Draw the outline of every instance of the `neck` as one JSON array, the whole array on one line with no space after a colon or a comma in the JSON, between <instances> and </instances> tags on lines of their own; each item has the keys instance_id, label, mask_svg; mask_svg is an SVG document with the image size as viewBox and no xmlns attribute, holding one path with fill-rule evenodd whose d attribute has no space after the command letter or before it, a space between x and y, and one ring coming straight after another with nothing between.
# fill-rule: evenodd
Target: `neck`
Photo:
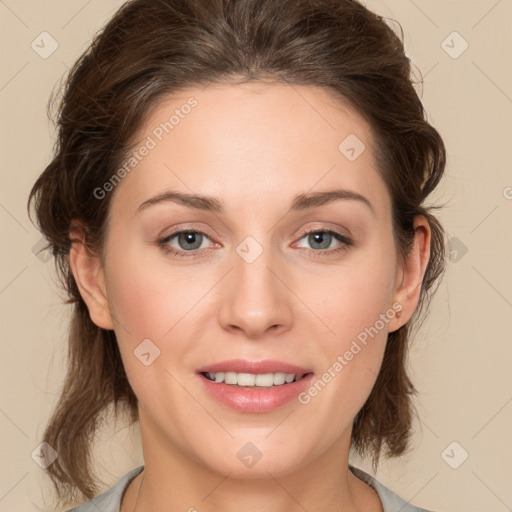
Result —
<instances>
[{"instance_id":1,"label":"neck","mask_svg":"<svg viewBox=\"0 0 512 512\"><path fill-rule=\"evenodd\" d=\"M121 512L157 512L171 510L181 510L191 512L211 512L215 511L232 512L243 510L249 512L302 512L306 510L315 510L357 512L382 512L382 505L376 492L367 484L352 474L348 467L348 446L341 442L309 463L281 475L266 472L266 476L257 478L235 478L230 474L221 474L191 459L177 449L163 457L164 450L152 451L151 446L144 450L146 464L143 471L132 481L123 498Z\"/></svg>"}]
</instances>

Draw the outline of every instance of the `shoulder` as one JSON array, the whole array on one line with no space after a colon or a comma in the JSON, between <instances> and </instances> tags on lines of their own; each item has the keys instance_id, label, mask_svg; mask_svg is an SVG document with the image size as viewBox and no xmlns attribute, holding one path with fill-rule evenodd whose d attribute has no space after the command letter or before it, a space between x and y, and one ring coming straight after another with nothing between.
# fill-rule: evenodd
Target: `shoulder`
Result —
<instances>
[{"instance_id":1,"label":"shoulder","mask_svg":"<svg viewBox=\"0 0 512 512\"><path fill-rule=\"evenodd\" d=\"M349 468L353 474L373 487L378 494L383 506L383 512L394 512L398 511L403 512L434 512L423 508L415 506L398 495L378 481L377 479L364 471L349 464Z\"/></svg>"},{"instance_id":2,"label":"shoulder","mask_svg":"<svg viewBox=\"0 0 512 512\"><path fill-rule=\"evenodd\" d=\"M98 512L99 509L103 512L119 512L120 508L121 500L123 494L130 481L138 475L143 470L144 464L131 470L127 473L115 484L110 488L92 499L82 504L67 511L68 512Z\"/></svg>"}]
</instances>

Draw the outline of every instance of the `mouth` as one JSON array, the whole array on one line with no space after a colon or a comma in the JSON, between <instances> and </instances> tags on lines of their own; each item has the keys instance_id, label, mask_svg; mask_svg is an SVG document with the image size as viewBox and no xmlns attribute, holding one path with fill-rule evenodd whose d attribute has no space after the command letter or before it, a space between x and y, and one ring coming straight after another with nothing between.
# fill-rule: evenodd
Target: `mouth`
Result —
<instances>
[{"instance_id":1,"label":"mouth","mask_svg":"<svg viewBox=\"0 0 512 512\"><path fill-rule=\"evenodd\" d=\"M312 372L310 369L275 360L252 361L243 359L234 359L208 365L198 369L197 372L210 381L217 383L222 383L233 386L244 387L258 387L263 388L267 387L280 386L299 381Z\"/></svg>"},{"instance_id":2,"label":"mouth","mask_svg":"<svg viewBox=\"0 0 512 512\"><path fill-rule=\"evenodd\" d=\"M204 389L208 395L223 405L238 412L247 413L265 413L294 402L299 394L310 385L314 379L314 372L310 369L274 360L256 361L238 359L211 364L196 370L198 378L203 382Z\"/></svg>"},{"instance_id":3,"label":"mouth","mask_svg":"<svg viewBox=\"0 0 512 512\"><path fill-rule=\"evenodd\" d=\"M277 386L281 386L302 380L303 378L312 372L308 372L303 374L284 373L282 372L257 374L241 372L200 372L205 378L213 382L221 384L223 383L232 386L240 388L267 388Z\"/></svg>"}]
</instances>

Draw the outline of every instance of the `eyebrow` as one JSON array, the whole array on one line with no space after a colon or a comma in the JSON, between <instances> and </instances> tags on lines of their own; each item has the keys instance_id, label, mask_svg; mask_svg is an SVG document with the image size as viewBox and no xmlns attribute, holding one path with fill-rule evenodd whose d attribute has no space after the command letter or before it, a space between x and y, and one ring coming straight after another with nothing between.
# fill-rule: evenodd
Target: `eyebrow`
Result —
<instances>
[{"instance_id":1,"label":"eyebrow","mask_svg":"<svg viewBox=\"0 0 512 512\"><path fill-rule=\"evenodd\" d=\"M302 211L311 208L322 206L338 200L354 200L365 204L375 216L376 212L372 204L365 196L350 190L337 188L333 190L297 195L293 200L289 211ZM170 190L159 194L143 202L137 209L138 212L152 205L167 202L174 202L198 210L215 212L219 214L224 212L223 203L215 197L203 195L189 194Z\"/></svg>"}]
</instances>

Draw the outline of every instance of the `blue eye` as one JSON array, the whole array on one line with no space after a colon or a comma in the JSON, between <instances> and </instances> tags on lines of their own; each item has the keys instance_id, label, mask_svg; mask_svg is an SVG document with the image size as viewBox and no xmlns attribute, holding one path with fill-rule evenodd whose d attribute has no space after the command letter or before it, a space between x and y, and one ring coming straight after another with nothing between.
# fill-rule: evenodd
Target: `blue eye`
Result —
<instances>
[{"instance_id":1,"label":"blue eye","mask_svg":"<svg viewBox=\"0 0 512 512\"><path fill-rule=\"evenodd\" d=\"M179 257L193 257L197 255L205 238L209 240L209 237L204 232L193 230L179 230L165 237L157 242L166 253ZM312 245L318 244L322 246L318 248L304 248L315 257L339 252L353 246L354 242L349 238L335 231L323 229L317 229L308 231L302 234L300 240L307 237L308 242ZM334 248L330 248L331 244L334 240L341 243L340 247ZM178 243L178 249L169 243L176 238Z\"/></svg>"},{"instance_id":2,"label":"blue eye","mask_svg":"<svg viewBox=\"0 0 512 512\"><path fill-rule=\"evenodd\" d=\"M313 248L314 249L305 248L310 252L313 257L319 257L336 253L343 251L354 245L354 241L344 235L332 230L323 229L309 230L302 234L301 240L307 237L308 243L314 247L315 244L319 244L323 247L317 249ZM334 239L342 244L336 248L329 248L329 247Z\"/></svg>"},{"instance_id":3,"label":"blue eye","mask_svg":"<svg viewBox=\"0 0 512 512\"><path fill-rule=\"evenodd\" d=\"M197 251L200 247L204 237L208 238L206 234L200 231L182 230L174 233L157 242L158 244L163 247L165 251L180 257L189 257L195 254L187 254L188 252ZM192 250L177 250L170 246L169 242L176 237L179 245L182 247L186 247Z\"/></svg>"}]
</instances>

